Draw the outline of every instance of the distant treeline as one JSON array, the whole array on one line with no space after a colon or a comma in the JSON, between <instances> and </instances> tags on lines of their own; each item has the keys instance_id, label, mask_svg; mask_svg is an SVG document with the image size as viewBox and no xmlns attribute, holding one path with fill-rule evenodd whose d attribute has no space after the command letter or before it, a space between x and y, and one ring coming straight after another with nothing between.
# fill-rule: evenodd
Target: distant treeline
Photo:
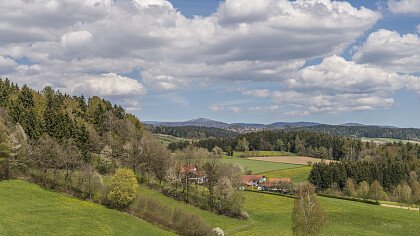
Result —
<instances>
[{"instance_id":1,"label":"distant treeline","mask_svg":"<svg viewBox=\"0 0 420 236\"><path fill-rule=\"evenodd\" d=\"M362 142L361 140L349 137L332 135L324 132L319 132L300 130L273 130L271 131L265 131L243 134L234 137L226 138L211 138L194 142L194 145L211 150L216 146L221 147L226 153L231 154L235 150L241 151L266 150L287 151L301 155L309 156L319 158L337 160L359 160L368 157L374 157L385 156L394 151L399 152L406 146L412 146L416 156L420 156L420 150L419 145L396 143L392 143L385 145L378 145L372 142ZM170 143L169 148L172 150L182 149L189 145L189 142Z\"/></svg>"},{"instance_id":2,"label":"distant treeline","mask_svg":"<svg viewBox=\"0 0 420 236\"><path fill-rule=\"evenodd\" d=\"M148 129L153 133L160 134L165 134L183 138L196 139L217 138L234 137L238 135L236 132L224 129L218 128L201 127L191 126L176 127L166 126L159 126L147 125Z\"/></svg>"},{"instance_id":3,"label":"distant treeline","mask_svg":"<svg viewBox=\"0 0 420 236\"><path fill-rule=\"evenodd\" d=\"M322 132L334 135L341 136L349 136L359 138L363 137L372 138L388 138L410 140L420 140L420 129L416 128L398 128L375 126L346 126L324 125L319 125L315 126L294 128L287 128L287 130L302 130Z\"/></svg>"}]
</instances>

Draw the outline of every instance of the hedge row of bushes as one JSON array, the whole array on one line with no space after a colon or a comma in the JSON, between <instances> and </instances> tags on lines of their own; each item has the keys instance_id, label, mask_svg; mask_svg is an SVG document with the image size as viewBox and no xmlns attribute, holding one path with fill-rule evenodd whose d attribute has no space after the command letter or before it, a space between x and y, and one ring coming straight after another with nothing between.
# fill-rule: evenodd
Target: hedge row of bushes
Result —
<instances>
[{"instance_id":1,"label":"hedge row of bushes","mask_svg":"<svg viewBox=\"0 0 420 236\"><path fill-rule=\"evenodd\" d=\"M177 208L173 209L150 197L138 196L136 200L131 204L128 210L130 214L132 214L149 222L153 224L160 225L166 228L173 230L182 235L192 235L190 236L201 235L205 236L210 235L214 235L216 234L212 231L212 227L207 224L199 215L192 214L181 208Z\"/></svg>"}]
</instances>

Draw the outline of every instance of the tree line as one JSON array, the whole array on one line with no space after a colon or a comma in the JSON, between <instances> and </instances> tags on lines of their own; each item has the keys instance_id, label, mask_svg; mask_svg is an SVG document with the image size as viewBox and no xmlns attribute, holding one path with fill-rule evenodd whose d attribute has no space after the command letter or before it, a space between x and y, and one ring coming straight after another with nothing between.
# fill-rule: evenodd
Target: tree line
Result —
<instances>
[{"instance_id":1,"label":"tree line","mask_svg":"<svg viewBox=\"0 0 420 236\"><path fill-rule=\"evenodd\" d=\"M269 151L273 150L278 151L288 151L300 155L333 160L359 160L372 157L376 157L390 155L395 155L392 153L400 153L404 156L418 157L420 154L420 146L416 144L397 142L380 145L373 142L363 142L358 139L349 137L337 136L326 133L301 130L274 130L270 131L265 131L243 134L236 137L224 138L211 138L194 142L193 145L211 150L215 147L221 147L223 151L231 155L235 150L240 151L256 151L260 150ZM171 150L183 149L191 143L187 141L182 141L173 143L168 146Z\"/></svg>"},{"instance_id":2,"label":"tree line","mask_svg":"<svg viewBox=\"0 0 420 236\"><path fill-rule=\"evenodd\" d=\"M172 136L190 139L198 139L215 138L217 137L222 138L229 137L233 137L239 135L236 132L224 129L218 128L203 127L191 126L180 126L176 127L160 125L159 126L147 125L147 127L152 133L172 135Z\"/></svg>"}]
</instances>

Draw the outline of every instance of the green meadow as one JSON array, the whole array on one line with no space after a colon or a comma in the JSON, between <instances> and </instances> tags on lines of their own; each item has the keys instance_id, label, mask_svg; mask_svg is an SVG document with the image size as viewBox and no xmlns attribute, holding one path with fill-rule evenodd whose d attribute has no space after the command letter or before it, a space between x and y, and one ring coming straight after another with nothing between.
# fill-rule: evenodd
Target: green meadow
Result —
<instances>
[{"instance_id":1,"label":"green meadow","mask_svg":"<svg viewBox=\"0 0 420 236\"><path fill-rule=\"evenodd\" d=\"M282 169L261 173L264 175L269 178L291 178L292 183L296 183L303 182L307 181L308 178L312 167L310 166L301 166L299 167L292 168L286 169Z\"/></svg>"},{"instance_id":2,"label":"green meadow","mask_svg":"<svg viewBox=\"0 0 420 236\"><path fill-rule=\"evenodd\" d=\"M95 204L45 190L36 185L20 181L2 181L0 185L0 211L3 215L0 219L0 235L171 235L171 233L160 229L146 222L126 214ZM291 235L291 213L294 199L274 195L251 192L244 192L245 202L245 210L251 217L247 220L239 220L214 214L194 207L165 196L156 191L140 186L138 194L154 198L172 208L180 207L199 215L212 226L222 228L226 235ZM417 235L420 230L420 215L417 211L389 208L368 204L337 199L320 197L320 201L328 216L329 222L327 227L322 231L322 235Z\"/></svg>"},{"instance_id":3,"label":"green meadow","mask_svg":"<svg viewBox=\"0 0 420 236\"><path fill-rule=\"evenodd\" d=\"M109 209L97 204L80 200L54 192L48 191L43 189L37 185L21 181L0 181L0 235L109 235L175 235L172 233L161 229L149 223L124 213Z\"/></svg>"},{"instance_id":4,"label":"green meadow","mask_svg":"<svg viewBox=\"0 0 420 236\"><path fill-rule=\"evenodd\" d=\"M268 162L264 161L253 160L245 158L235 157L226 156L221 159L222 162L227 163L238 164L242 166L244 170L252 170L253 174L266 172L275 170L292 168L302 166L302 165L283 163Z\"/></svg>"}]
</instances>

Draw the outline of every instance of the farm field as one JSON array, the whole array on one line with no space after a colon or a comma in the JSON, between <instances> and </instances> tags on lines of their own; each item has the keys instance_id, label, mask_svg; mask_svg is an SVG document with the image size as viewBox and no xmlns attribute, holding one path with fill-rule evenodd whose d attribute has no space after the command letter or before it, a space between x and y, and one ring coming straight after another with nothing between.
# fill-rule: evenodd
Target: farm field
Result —
<instances>
[{"instance_id":1,"label":"farm field","mask_svg":"<svg viewBox=\"0 0 420 236\"><path fill-rule=\"evenodd\" d=\"M276 170L292 168L302 166L297 164L283 163L277 162L279 163L256 160L252 160L251 158L227 157L229 156L222 158L221 161L225 163L240 164L243 168L247 170L252 170L253 174L260 173Z\"/></svg>"},{"instance_id":2,"label":"farm field","mask_svg":"<svg viewBox=\"0 0 420 236\"><path fill-rule=\"evenodd\" d=\"M282 151L256 151L242 152L238 152L236 151L233 153L233 157L241 157L245 156L258 157L263 157L280 156L295 156L295 154L293 153Z\"/></svg>"},{"instance_id":3,"label":"farm field","mask_svg":"<svg viewBox=\"0 0 420 236\"><path fill-rule=\"evenodd\" d=\"M0 211L3 215L0 218L0 235L109 235L138 235L139 232L143 232L148 235L175 235L172 233L161 229L149 223L124 213L109 209L97 204L81 200L43 189L37 185L21 181L14 180L0 182Z\"/></svg>"},{"instance_id":4,"label":"farm field","mask_svg":"<svg viewBox=\"0 0 420 236\"><path fill-rule=\"evenodd\" d=\"M311 166L303 166L301 167L297 167L293 168L276 170L263 173L262 174L269 178L291 178L292 183L294 183L294 184L307 181L309 175L312 168Z\"/></svg>"},{"instance_id":5,"label":"farm field","mask_svg":"<svg viewBox=\"0 0 420 236\"><path fill-rule=\"evenodd\" d=\"M420 144L420 141L408 140L404 140L389 138L368 138L365 137L361 138L361 141L366 142L370 142L372 141L379 144L387 143L400 142L407 143Z\"/></svg>"},{"instance_id":6,"label":"farm field","mask_svg":"<svg viewBox=\"0 0 420 236\"><path fill-rule=\"evenodd\" d=\"M308 157L298 156L274 156L270 157L251 157L247 159L253 160L269 162L280 163L285 163L301 165L306 165L309 163L307 162L316 163L321 162L322 160L322 159ZM331 160L323 160L327 163L334 162Z\"/></svg>"},{"instance_id":7,"label":"farm field","mask_svg":"<svg viewBox=\"0 0 420 236\"><path fill-rule=\"evenodd\" d=\"M160 142L166 146L167 146L171 143L175 142L184 141L188 140L188 139L176 137L171 135L161 134L154 134L154 135Z\"/></svg>"}]
</instances>

